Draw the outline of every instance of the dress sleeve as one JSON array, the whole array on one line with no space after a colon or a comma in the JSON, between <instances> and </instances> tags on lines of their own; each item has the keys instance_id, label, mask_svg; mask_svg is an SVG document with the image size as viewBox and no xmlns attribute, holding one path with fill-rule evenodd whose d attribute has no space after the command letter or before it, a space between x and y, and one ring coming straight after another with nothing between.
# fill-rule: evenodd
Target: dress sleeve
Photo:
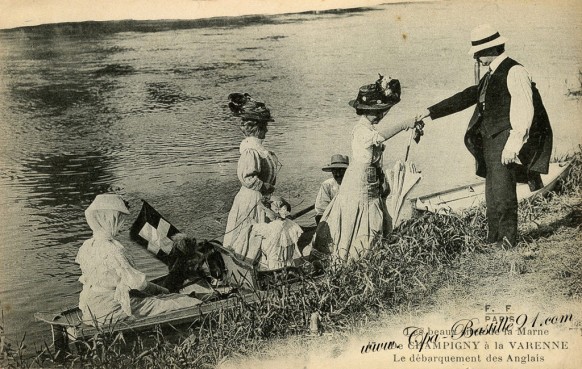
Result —
<instances>
[{"instance_id":1,"label":"dress sleeve","mask_svg":"<svg viewBox=\"0 0 582 369\"><path fill-rule=\"evenodd\" d=\"M353 134L354 141L357 143L358 147L364 148L368 148L372 146L377 145L385 141L385 138L378 133L377 131L363 127L357 126L354 131Z\"/></svg>"},{"instance_id":2,"label":"dress sleeve","mask_svg":"<svg viewBox=\"0 0 582 369\"><path fill-rule=\"evenodd\" d=\"M317 215L321 215L324 212L331 201L330 191L329 187L326 182L323 182L320 187L319 191L316 198L315 205L315 211Z\"/></svg>"},{"instance_id":3,"label":"dress sleeve","mask_svg":"<svg viewBox=\"0 0 582 369\"><path fill-rule=\"evenodd\" d=\"M248 188L253 190L260 191L263 185L263 181L258 178L261 170L261 162L259 153L256 150L248 149L242 152L238 162L238 166L237 171L238 177L242 185Z\"/></svg>"},{"instance_id":4,"label":"dress sleeve","mask_svg":"<svg viewBox=\"0 0 582 369\"><path fill-rule=\"evenodd\" d=\"M146 276L144 273L139 271L132 266L127 258L123 249L119 247L113 247L111 252L109 253L108 258L115 270L120 279L120 283L126 286L130 289L141 290L145 289L147 285Z\"/></svg>"},{"instance_id":5,"label":"dress sleeve","mask_svg":"<svg viewBox=\"0 0 582 369\"><path fill-rule=\"evenodd\" d=\"M296 223L291 220L287 219L285 220L285 229L291 241L295 244L296 244L303 233L303 231L301 227Z\"/></svg>"},{"instance_id":6,"label":"dress sleeve","mask_svg":"<svg viewBox=\"0 0 582 369\"><path fill-rule=\"evenodd\" d=\"M384 141L389 139L398 133L408 128L413 123L412 120L408 121L409 120L405 120L400 122L391 122L388 124L383 124L377 128L380 135L381 141Z\"/></svg>"}]
</instances>

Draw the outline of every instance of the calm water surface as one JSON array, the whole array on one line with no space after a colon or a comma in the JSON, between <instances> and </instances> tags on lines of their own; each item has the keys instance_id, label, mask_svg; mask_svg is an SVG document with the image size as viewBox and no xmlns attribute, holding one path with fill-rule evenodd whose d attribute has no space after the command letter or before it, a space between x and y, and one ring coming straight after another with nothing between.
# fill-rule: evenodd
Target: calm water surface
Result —
<instances>
[{"instance_id":1,"label":"calm water surface","mask_svg":"<svg viewBox=\"0 0 582 369\"><path fill-rule=\"evenodd\" d=\"M469 4L454 2L388 5L364 11L327 14L308 14L267 17L248 22L216 23L182 29L174 24L148 32L128 26L122 33L99 28L88 32L71 32L71 26L0 33L0 302L4 315L4 325L10 340L17 341L26 330L29 343L36 345L49 337L47 328L32 320L35 311L49 311L77 303L79 267L73 262L80 244L91 235L82 213L96 194L114 190L131 200L133 216L137 215L141 198L149 201L180 229L200 238L217 238L224 229L226 216L239 185L235 174L241 135L226 106L228 93L243 90L268 103L276 120L270 127L265 145L277 153L283 165L279 174L277 190L299 209L312 203L320 182L328 177L320 169L334 152L349 154L349 133L357 118L347 103L362 84L373 82L379 72L401 80L404 100L390 112L385 122L411 117L424 108L473 82L473 63L467 52L469 30L485 19L496 24L510 41L506 47L512 56L523 62L539 85L555 129L557 156L573 150L581 141L581 102L563 96L574 83L582 64L581 38L582 12L577 1L562 9L541 3L502 5ZM462 138L470 112L429 124L421 143L412 148L411 157L425 176L415 191L418 195L474 181L472 159L463 147ZM136 256L139 266L152 277L164 272L163 266L122 236L123 240ZM404 134L390 141L384 159L387 166L404 157L409 135Z\"/></svg>"}]
</instances>

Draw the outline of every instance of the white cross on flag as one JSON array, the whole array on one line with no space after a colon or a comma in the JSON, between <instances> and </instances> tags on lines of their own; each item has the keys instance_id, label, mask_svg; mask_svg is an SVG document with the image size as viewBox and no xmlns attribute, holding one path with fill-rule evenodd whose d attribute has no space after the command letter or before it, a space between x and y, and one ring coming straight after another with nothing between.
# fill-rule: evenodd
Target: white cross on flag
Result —
<instances>
[{"instance_id":1,"label":"white cross on flag","mask_svg":"<svg viewBox=\"0 0 582 369\"><path fill-rule=\"evenodd\" d=\"M151 252L156 256L161 249L165 254L169 254L172 248L173 243L172 240L167 237L168 232L170 228L171 224L164 220L165 219L160 219L159 223L157 228L154 228L150 223L145 223L139 233L140 236L149 241L148 243L147 250Z\"/></svg>"},{"instance_id":2,"label":"white cross on flag","mask_svg":"<svg viewBox=\"0 0 582 369\"><path fill-rule=\"evenodd\" d=\"M131 238L145 247L159 259L166 263L169 261L168 256L172 250L173 244L171 237L179 232L175 227L164 218L150 205L144 200L142 208L130 231Z\"/></svg>"}]
</instances>

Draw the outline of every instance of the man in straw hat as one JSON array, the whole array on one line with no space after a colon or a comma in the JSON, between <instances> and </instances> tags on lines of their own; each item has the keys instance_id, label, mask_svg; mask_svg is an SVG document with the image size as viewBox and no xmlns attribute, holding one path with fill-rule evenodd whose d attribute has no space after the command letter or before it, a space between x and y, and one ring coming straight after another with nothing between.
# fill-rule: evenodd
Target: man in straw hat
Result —
<instances>
[{"instance_id":1,"label":"man in straw hat","mask_svg":"<svg viewBox=\"0 0 582 369\"><path fill-rule=\"evenodd\" d=\"M476 27L471 33L471 46L469 53L481 65L487 67L487 72L478 83L428 108L427 112L419 115L424 118L437 119L463 110L471 106L476 105L465 136L465 145L477 161L477 170L476 174L486 179L486 199L488 230L487 243L494 243L515 245L517 240L517 203L516 182L529 183L531 191L542 188L540 173L547 173L552 147L552 132L549 119L539 93L528 72L523 66L505 54L505 39L491 26L486 24Z\"/></svg>"},{"instance_id":2,"label":"man in straw hat","mask_svg":"<svg viewBox=\"0 0 582 369\"><path fill-rule=\"evenodd\" d=\"M315 210L316 214L315 217L316 223L319 223L323 213L331 201L336 195L342 182L346 170L349 164L349 157L341 154L336 154L332 156L329 164L322 168L323 171L332 173L332 177L324 181L321 185L315 201Z\"/></svg>"}]
</instances>

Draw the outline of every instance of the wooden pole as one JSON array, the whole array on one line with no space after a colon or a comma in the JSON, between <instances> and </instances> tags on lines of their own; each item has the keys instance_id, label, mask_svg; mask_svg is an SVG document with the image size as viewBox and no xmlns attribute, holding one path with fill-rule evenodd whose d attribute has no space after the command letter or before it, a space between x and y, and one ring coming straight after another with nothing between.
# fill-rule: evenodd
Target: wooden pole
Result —
<instances>
[{"instance_id":1,"label":"wooden pole","mask_svg":"<svg viewBox=\"0 0 582 369\"><path fill-rule=\"evenodd\" d=\"M290 219L295 219L307 213L315 208L315 205L313 204L308 207L293 214L288 217Z\"/></svg>"}]
</instances>

